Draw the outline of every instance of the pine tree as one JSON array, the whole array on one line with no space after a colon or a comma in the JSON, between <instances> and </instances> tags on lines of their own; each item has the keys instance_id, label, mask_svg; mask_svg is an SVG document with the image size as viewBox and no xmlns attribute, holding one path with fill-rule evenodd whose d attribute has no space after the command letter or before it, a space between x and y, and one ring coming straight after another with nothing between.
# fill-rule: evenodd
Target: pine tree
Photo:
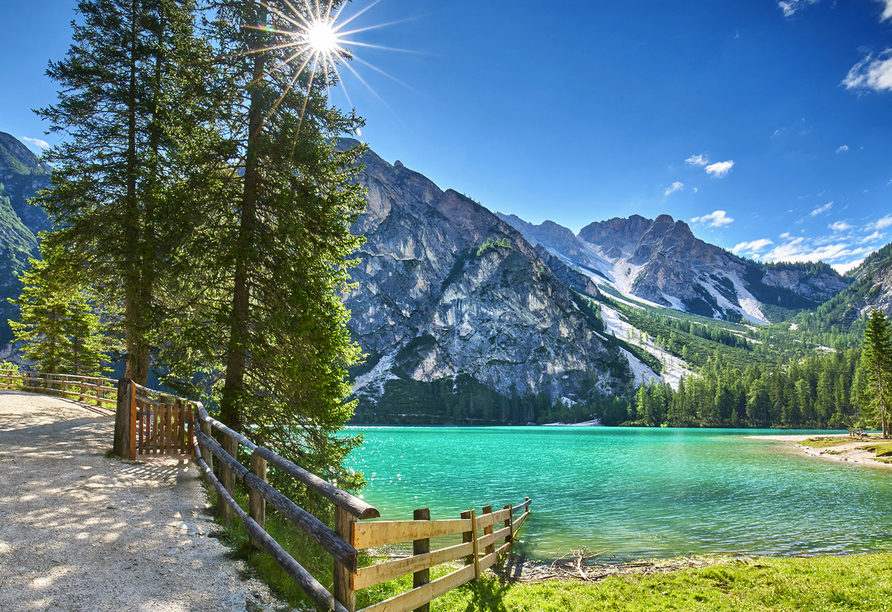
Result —
<instances>
[{"instance_id":1,"label":"pine tree","mask_svg":"<svg viewBox=\"0 0 892 612\"><path fill-rule=\"evenodd\" d=\"M20 276L23 288L20 298L10 301L20 307L20 321L9 321L15 335L15 340L22 343L21 351L25 358L36 362L39 370L48 373L62 373L97 376L105 372L104 364L110 361L109 353L113 344L87 291L76 275L72 275L63 261L64 253L49 250L45 243L40 248L45 258L41 260L30 259L31 267Z\"/></svg>"},{"instance_id":2,"label":"pine tree","mask_svg":"<svg viewBox=\"0 0 892 612\"><path fill-rule=\"evenodd\" d=\"M881 424L883 437L887 437L887 412L892 404L892 329L883 311L873 309L871 313L865 329L861 362L861 369L864 375L865 382L861 397L864 404Z\"/></svg>"},{"instance_id":3,"label":"pine tree","mask_svg":"<svg viewBox=\"0 0 892 612\"><path fill-rule=\"evenodd\" d=\"M73 24L73 42L64 60L50 63L47 75L59 85L58 103L37 112L51 124L51 130L68 136L45 155L54 168L52 185L36 199L59 229L45 238L55 247L65 248L81 256L79 274L93 283L108 303L123 302L127 376L144 385L148 376L152 334L159 319L158 293L164 274L177 274L169 269L175 251L190 232L193 211L181 197L190 165L183 157L201 152L193 142L206 96L198 95L206 79L201 73L200 47L193 37L193 5L188 1L160 0L81 0L78 5L79 21Z\"/></svg>"},{"instance_id":4,"label":"pine tree","mask_svg":"<svg viewBox=\"0 0 892 612\"><path fill-rule=\"evenodd\" d=\"M344 401L350 391L345 369L360 357L345 325L349 316L339 297L348 287L349 258L362 241L349 231L365 204L357 180L359 150L338 148L338 136L355 132L360 121L329 106L325 91L334 81L303 66L303 56L288 60L296 50L280 46L294 40L290 34L278 34L295 27L281 18L282 11L308 11L290 16L295 22L310 19L308 3L267 4L244 0L221 1L208 35L219 48L220 121L228 126L217 176L217 191L200 205L207 222L197 227L186 254L193 267L162 347L162 360L173 376L167 383L189 392L196 370L204 369L197 382L210 387L222 421L236 430L251 430L251 438L347 489L354 484L341 462L359 440L337 434L352 413L355 403Z\"/></svg>"}]
</instances>

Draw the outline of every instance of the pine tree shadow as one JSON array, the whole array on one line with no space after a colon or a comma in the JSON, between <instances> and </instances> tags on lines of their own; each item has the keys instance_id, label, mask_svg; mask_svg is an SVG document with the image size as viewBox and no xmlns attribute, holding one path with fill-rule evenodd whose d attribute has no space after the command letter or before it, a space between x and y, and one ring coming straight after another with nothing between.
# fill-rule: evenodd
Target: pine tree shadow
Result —
<instances>
[{"instance_id":1,"label":"pine tree shadow","mask_svg":"<svg viewBox=\"0 0 892 612\"><path fill-rule=\"evenodd\" d=\"M468 583L462 587L470 592L471 600L465 608L465 612L508 612L503 600L509 584L503 577L489 575Z\"/></svg>"},{"instance_id":2,"label":"pine tree shadow","mask_svg":"<svg viewBox=\"0 0 892 612\"><path fill-rule=\"evenodd\" d=\"M522 574L527 555L511 555L507 556L502 562L492 568L492 573L488 573L478 580L468 583L462 587L470 591L471 599L463 612L508 612L504 599L505 595L512 584L518 580Z\"/></svg>"}]
</instances>

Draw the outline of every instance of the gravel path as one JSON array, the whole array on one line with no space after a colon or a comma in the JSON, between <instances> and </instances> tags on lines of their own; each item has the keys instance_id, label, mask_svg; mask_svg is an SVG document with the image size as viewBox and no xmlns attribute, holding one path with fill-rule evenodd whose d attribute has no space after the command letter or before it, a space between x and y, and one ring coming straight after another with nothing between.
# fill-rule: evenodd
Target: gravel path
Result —
<instances>
[{"instance_id":1,"label":"gravel path","mask_svg":"<svg viewBox=\"0 0 892 612\"><path fill-rule=\"evenodd\" d=\"M114 417L111 411L39 394L0 390L0 611L135 612L260 612L289 609L277 601L263 583L244 579L245 565L228 557L228 549L212 536L217 530L208 511L197 468L188 461L167 457L135 462L105 457L112 444Z\"/></svg>"}]
</instances>

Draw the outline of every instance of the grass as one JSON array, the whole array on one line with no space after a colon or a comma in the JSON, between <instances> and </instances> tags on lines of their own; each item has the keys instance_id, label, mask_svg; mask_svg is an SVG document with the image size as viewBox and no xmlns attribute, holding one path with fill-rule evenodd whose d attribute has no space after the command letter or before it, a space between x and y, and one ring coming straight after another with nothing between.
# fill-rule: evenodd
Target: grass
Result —
<instances>
[{"instance_id":1,"label":"grass","mask_svg":"<svg viewBox=\"0 0 892 612\"><path fill-rule=\"evenodd\" d=\"M892 457L892 442L886 442L880 443L867 445L859 447L860 448L876 453L877 457Z\"/></svg>"},{"instance_id":2,"label":"grass","mask_svg":"<svg viewBox=\"0 0 892 612\"><path fill-rule=\"evenodd\" d=\"M818 436L820 437L815 437L799 442L799 445L812 448L823 448L837 446L853 440L843 436Z\"/></svg>"},{"instance_id":3,"label":"grass","mask_svg":"<svg viewBox=\"0 0 892 612\"><path fill-rule=\"evenodd\" d=\"M844 557L788 558L760 559L748 564L732 562L728 564L662 574L613 577L597 583L551 581L539 584L508 584L490 576L450 592L431 604L431 612L521 612L596 611L637 612L671 610L683 612L722 611L792 611L827 612L843 610L861 610L875 612L892 612L892 553Z\"/></svg>"},{"instance_id":4,"label":"grass","mask_svg":"<svg viewBox=\"0 0 892 612\"><path fill-rule=\"evenodd\" d=\"M221 541L232 549L231 557L244 560L249 569L244 578L255 577L267 584L278 597L287 602L289 606L307 610L312 609L312 602L285 571L281 569L270 555L255 548L240 521L236 518L232 526L221 525L222 535ZM267 514L264 529L299 563L331 593L333 586L333 563L330 556L316 544L276 513L271 507L267 505ZM211 487L205 486L209 503L216 508L218 501L216 491ZM247 509L247 493L237 490L235 498L243 509Z\"/></svg>"},{"instance_id":5,"label":"grass","mask_svg":"<svg viewBox=\"0 0 892 612\"><path fill-rule=\"evenodd\" d=\"M611 576L599 582L563 581L556 580L535 584L511 583L487 571L479 581L469 583L431 602L431 612L631 612L666 610L682 612L723 611L748 612L834 612L844 610L879 612L892 612L892 552L840 557L732 559L699 569L686 569L664 573ZM254 551L240 526L225 529L225 541L235 549L234 556L245 559L251 568L248 572L264 581L292 606L308 610L313 608L296 586L275 564L269 556ZM267 522L267 530L327 587L331 588L331 559L303 538L296 537L292 527L272 515ZM357 597L357 610L411 589L412 576L359 591ZM432 580L455 570L457 566L446 565L432 569ZM366 556L360 563L366 565L384 560ZM875 445L892 453L892 442Z\"/></svg>"}]
</instances>

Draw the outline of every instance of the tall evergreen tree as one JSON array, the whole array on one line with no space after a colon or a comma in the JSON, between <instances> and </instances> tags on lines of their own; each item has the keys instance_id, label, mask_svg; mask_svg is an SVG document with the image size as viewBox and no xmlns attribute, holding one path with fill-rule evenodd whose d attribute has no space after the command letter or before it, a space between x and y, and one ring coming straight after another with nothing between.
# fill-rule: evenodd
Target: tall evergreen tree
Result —
<instances>
[{"instance_id":1,"label":"tall evergreen tree","mask_svg":"<svg viewBox=\"0 0 892 612\"><path fill-rule=\"evenodd\" d=\"M865 380L865 384L862 393L862 400L864 404L881 424L883 437L887 437L887 412L892 404L892 328L883 311L874 308L871 313L865 329L861 365Z\"/></svg>"},{"instance_id":2,"label":"tall evergreen tree","mask_svg":"<svg viewBox=\"0 0 892 612\"><path fill-rule=\"evenodd\" d=\"M51 123L51 130L68 136L45 155L54 166L52 186L35 201L45 209L58 229L45 238L56 247L64 247L81 256L79 273L102 291L107 302L123 303L127 376L144 385L149 374L152 332L158 321L158 288L175 251L189 233L192 217L190 209L177 195L182 193L184 155L196 152L195 146L183 146L198 125L196 110L207 96L202 96L201 49L192 34L194 5L188 0L81 0L78 5L79 20L73 24L73 43L63 61L51 62L47 73L59 86L58 103L36 112Z\"/></svg>"},{"instance_id":3,"label":"tall evergreen tree","mask_svg":"<svg viewBox=\"0 0 892 612\"><path fill-rule=\"evenodd\" d=\"M23 288L20 298L10 301L20 306L20 321L8 321L25 358L36 362L39 370L48 373L62 373L97 376L104 372L103 364L108 363L113 343L88 293L88 289L63 261L65 253L58 250L50 251L45 243L40 247L44 260L30 259L31 267L20 276Z\"/></svg>"},{"instance_id":4,"label":"tall evergreen tree","mask_svg":"<svg viewBox=\"0 0 892 612\"><path fill-rule=\"evenodd\" d=\"M338 136L355 132L361 121L329 106L325 89L334 84L331 75L311 70L300 48L285 46L298 39L289 32L317 16L307 3L258 3L253 0L229 0L220 3L209 33L219 51L221 125L225 123L226 153L217 172L218 190L202 205L206 220L186 250L194 267L187 293L162 355L181 389L195 382L196 365L206 367L199 383L213 386L213 397L223 422L237 430L251 430L251 436L277 452L349 488L352 482L341 462L359 440L336 435L353 411L345 369L360 357L346 327L348 316L339 296L348 288L348 259L362 241L349 231L365 204L357 179L359 150L338 148ZM188 346L192 352L177 351Z\"/></svg>"}]
</instances>

